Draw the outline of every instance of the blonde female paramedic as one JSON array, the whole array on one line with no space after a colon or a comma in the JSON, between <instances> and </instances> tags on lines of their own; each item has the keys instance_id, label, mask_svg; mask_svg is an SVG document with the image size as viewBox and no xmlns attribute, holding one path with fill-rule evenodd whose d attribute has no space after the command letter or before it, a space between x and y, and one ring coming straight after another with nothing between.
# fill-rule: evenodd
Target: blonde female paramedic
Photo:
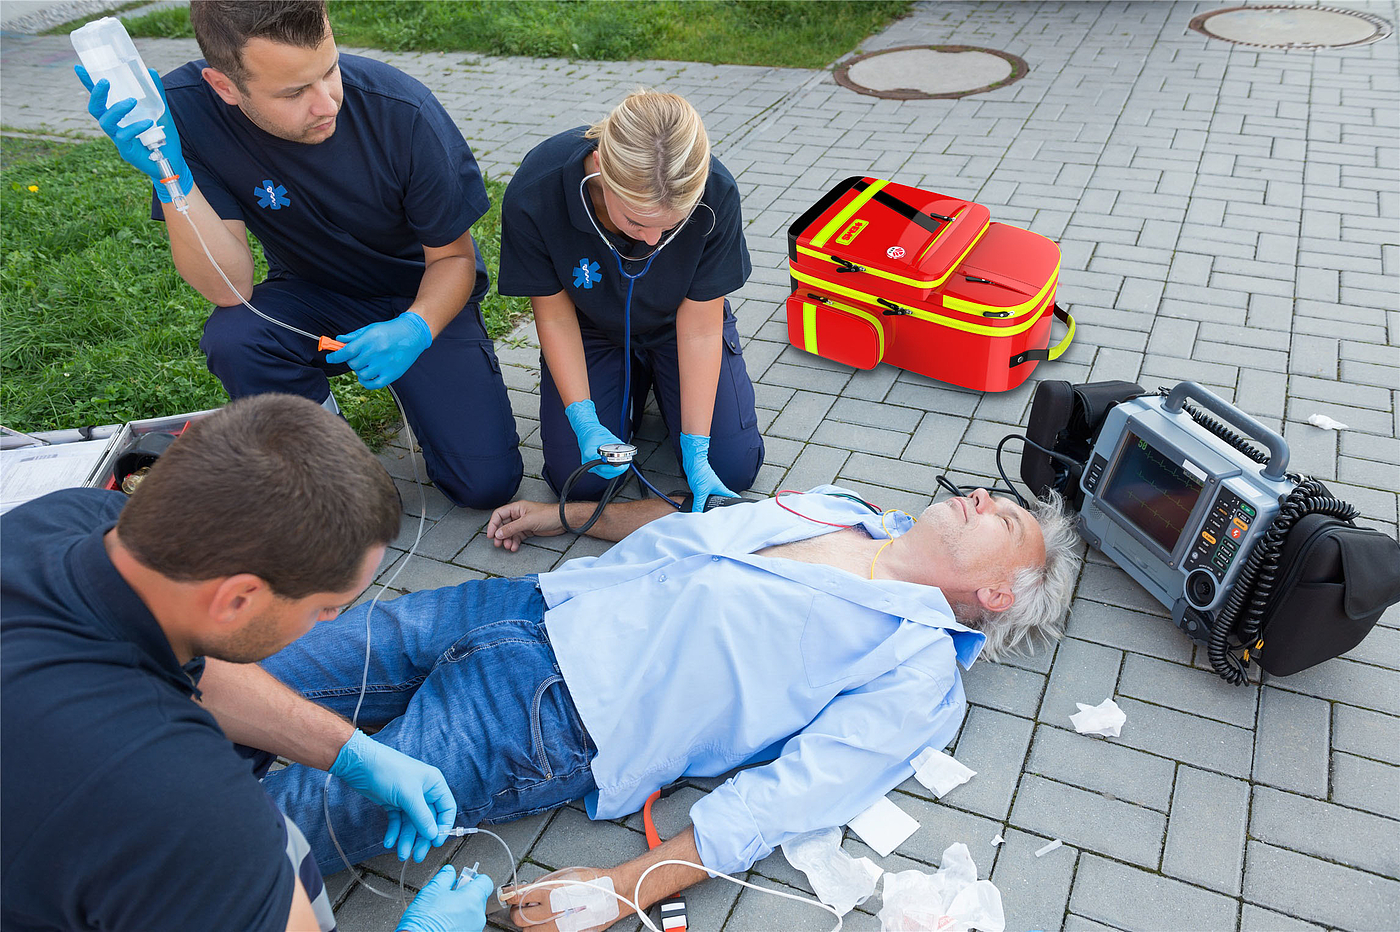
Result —
<instances>
[{"instance_id":1,"label":"blonde female paramedic","mask_svg":"<svg viewBox=\"0 0 1400 932\"><path fill-rule=\"evenodd\" d=\"M527 155L509 185L503 202L500 293L531 298L543 356L540 411L545 479L558 494L565 479L583 463L594 459L599 444L631 439L634 414L652 388L693 495L692 510L700 510L711 495L730 496L751 486L765 454L754 410L754 393L741 353L735 319L726 297L745 283L752 267L743 234L737 185L730 173L712 156L701 117L685 99L672 94L638 90L594 126L571 129L541 143ZM570 497L597 499L622 466L598 466L574 482Z\"/></svg>"}]
</instances>

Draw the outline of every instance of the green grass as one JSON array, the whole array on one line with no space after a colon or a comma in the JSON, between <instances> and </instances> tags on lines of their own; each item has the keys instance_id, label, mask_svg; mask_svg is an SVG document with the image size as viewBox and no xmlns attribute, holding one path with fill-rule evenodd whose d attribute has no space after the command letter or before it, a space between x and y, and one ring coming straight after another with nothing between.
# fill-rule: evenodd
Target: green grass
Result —
<instances>
[{"instance_id":1,"label":"green grass","mask_svg":"<svg viewBox=\"0 0 1400 932\"><path fill-rule=\"evenodd\" d=\"M76 144L0 136L0 211L5 235L0 250L0 423L24 431L110 423L217 407L228 400L219 382L208 372L198 342L210 305L181 280L171 261L163 229L149 218L149 186L117 156L108 139ZM398 413L387 391L365 391L350 374L333 379L336 395L352 426L374 447L381 443L397 425ZM473 228L494 280L498 265L499 205L505 183L487 181L494 209ZM500 336L529 305L525 298L502 299L493 291L483 309L491 335ZM266 269L255 243L260 276Z\"/></svg>"},{"instance_id":2,"label":"green grass","mask_svg":"<svg viewBox=\"0 0 1400 932\"><path fill-rule=\"evenodd\" d=\"M659 59L782 67L823 68L857 47L863 39L907 12L912 4L903 0L567 0L330 0L330 16L339 44L399 51L469 51L497 55L520 55L598 60ZM187 9L164 10L126 22L131 35L148 37L190 37Z\"/></svg>"},{"instance_id":3,"label":"green grass","mask_svg":"<svg viewBox=\"0 0 1400 932\"><path fill-rule=\"evenodd\" d=\"M42 31L39 35L66 35L85 24L104 17L112 16L147 5L150 0L131 0L113 8L104 9L85 16Z\"/></svg>"}]
</instances>

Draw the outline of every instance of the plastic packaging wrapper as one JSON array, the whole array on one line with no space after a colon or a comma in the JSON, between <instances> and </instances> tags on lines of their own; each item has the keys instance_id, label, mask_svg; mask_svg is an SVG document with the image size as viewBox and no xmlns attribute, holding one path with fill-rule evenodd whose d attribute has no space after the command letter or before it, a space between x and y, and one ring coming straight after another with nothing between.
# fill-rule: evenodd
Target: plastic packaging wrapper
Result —
<instances>
[{"instance_id":1,"label":"plastic packaging wrapper","mask_svg":"<svg viewBox=\"0 0 1400 932\"><path fill-rule=\"evenodd\" d=\"M805 874L817 898L843 916L855 906L864 902L873 892L883 870L866 857L854 859L840 846L844 835L840 828L834 827L801 834L781 844L782 852L790 864Z\"/></svg>"},{"instance_id":2,"label":"plastic packaging wrapper","mask_svg":"<svg viewBox=\"0 0 1400 932\"><path fill-rule=\"evenodd\" d=\"M1092 706L1082 703L1076 703L1080 711L1076 714L1070 716L1070 720L1078 733L1114 737L1120 736L1122 726L1126 720L1126 714L1119 708L1111 696L1097 706Z\"/></svg>"},{"instance_id":3,"label":"plastic packaging wrapper","mask_svg":"<svg viewBox=\"0 0 1400 932\"><path fill-rule=\"evenodd\" d=\"M954 843L943 852L940 869L932 875L919 871L888 872L884 875L883 906L878 914L881 932L922 932L927 929L942 932L966 932L975 928L979 932L1004 932L1005 922L1000 892L989 880L977 880L976 869L966 844Z\"/></svg>"},{"instance_id":4,"label":"plastic packaging wrapper","mask_svg":"<svg viewBox=\"0 0 1400 932\"><path fill-rule=\"evenodd\" d=\"M919 753L911 762L915 770L915 777L917 781L940 798L955 787L968 781L977 773L945 753L930 747Z\"/></svg>"},{"instance_id":5,"label":"plastic packaging wrapper","mask_svg":"<svg viewBox=\"0 0 1400 932\"><path fill-rule=\"evenodd\" d=\"M1308 423L1319 428L1330 430L1341 430L1348 429L1348 425L1342 423L1322 414L1312 414L1307 419Z\"/></svg>"},{"instance_id":6,"label":"plastic packaging wrapper","mask_svg":"<svg viewBox=\"0 0 1400 932\"><path fill-rule=\"evenodd\" d=\"M846 823L859 837L882 857L887 857L919 827L919 823L886 797L881 797L872 806Z\"/></svg>"}]
</instances>

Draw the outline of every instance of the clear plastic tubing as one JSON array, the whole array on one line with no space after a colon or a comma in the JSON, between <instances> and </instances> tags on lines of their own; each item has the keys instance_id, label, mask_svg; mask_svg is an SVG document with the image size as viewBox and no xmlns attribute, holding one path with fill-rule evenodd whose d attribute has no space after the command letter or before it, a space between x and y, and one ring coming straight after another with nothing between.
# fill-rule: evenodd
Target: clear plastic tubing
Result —
<instances>
[{"instance_id":1,"label":"clear plastic tubing","mask_svg":"<svg viewBox=\"0 0 1400 932\"><path fill-rule=\"evenodd\" d=\"M124 127L140 120L151 120L154 125L139 136L140 141L150 149L165 143L165 131L156 123L166 110L163 99L123 24L114 17L103 17L81 27L70 34L71 43L93 82L106 79L110 85L108 104L131 98L137 101L136 107L119 122Z\"/></svg>"}]
</instances>

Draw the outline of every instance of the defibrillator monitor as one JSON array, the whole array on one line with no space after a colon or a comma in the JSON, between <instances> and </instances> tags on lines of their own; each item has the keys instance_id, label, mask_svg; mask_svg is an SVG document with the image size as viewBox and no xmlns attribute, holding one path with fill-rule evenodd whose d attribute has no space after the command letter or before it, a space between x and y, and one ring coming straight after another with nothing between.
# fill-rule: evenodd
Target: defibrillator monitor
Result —
<instances>
[{"instance_id":1,"label":"defibrillator monitor","mask_svg":"<svg viewBox=\"0 0 1400 932\"><path fill-rule=\"evenodd\" d=\"M1197 641L1206 639L1210 617L1222 605L1255 541L1266 531L1294 483L1285 476L1289 451L1281 436L1195 383L1183 382L1166 395L1146 395L1118 404L1106 417L1080 481L1085 497L1079 520L1080 535L1121 567L1172 613L1173 620ZM1188 398L1243 432L1244 436L1185 404ZM1248 440L1261 441L1268 453L1255 449Z\"/></svg>"}]
</instances>

